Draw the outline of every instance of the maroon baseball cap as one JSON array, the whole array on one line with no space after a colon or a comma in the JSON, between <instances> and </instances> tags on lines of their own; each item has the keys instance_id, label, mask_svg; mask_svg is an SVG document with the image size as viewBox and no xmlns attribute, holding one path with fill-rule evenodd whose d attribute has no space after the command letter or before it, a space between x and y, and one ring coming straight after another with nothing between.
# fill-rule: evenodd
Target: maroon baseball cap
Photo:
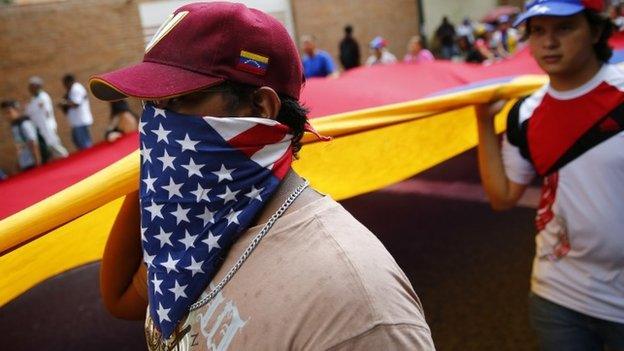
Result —
<instances>
[{"instance_id":1,"label":"maroon baseball cap","mask_svg":"<svg viewBox=\"0 0 624 351\"><path fill-rule=\"evenodd\" d=\"M112 101L130 97L155 100L170 98L198 91L218 84L226 80L256 86L267 86L282 94L298 99L304 79L298 51L288 32L281 23L266 13L239 4L224 2L205 2L186 5L179 8L163 23L146 49L142 63L92 77L89 82L90 89L94 96L102 100Z\"/></svg>"}]
</instances>

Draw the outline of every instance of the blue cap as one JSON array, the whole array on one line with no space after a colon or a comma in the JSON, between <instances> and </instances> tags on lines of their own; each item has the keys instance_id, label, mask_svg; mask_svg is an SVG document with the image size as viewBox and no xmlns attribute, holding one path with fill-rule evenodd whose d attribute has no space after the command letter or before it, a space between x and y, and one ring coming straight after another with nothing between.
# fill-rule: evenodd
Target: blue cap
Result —
<instances>
[{"instance_id":1,"label":"blue cap","mask_svg":"<svg viewBox=\"0 0 624 351\"><path fill-rule=\"evenodd\" d=\"M537 16L572 16L582 11L587 8L598 11L602 11L604 5L598 5L602 0L598 1L592 0L532 0L527 3L525 11L519 15L513 25L518 26L530 18Z\"/></svg>"}]
</instances>

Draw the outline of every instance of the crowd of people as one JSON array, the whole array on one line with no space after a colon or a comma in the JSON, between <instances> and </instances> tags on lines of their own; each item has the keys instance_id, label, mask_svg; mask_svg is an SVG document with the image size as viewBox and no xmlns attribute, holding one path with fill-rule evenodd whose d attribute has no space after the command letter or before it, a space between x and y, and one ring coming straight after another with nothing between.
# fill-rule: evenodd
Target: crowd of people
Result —
<instances>
[{"instance_id":1,"label":"crowd of people","mask_svg":"<svg viewBox=\"0 0 624 351\"><path fill-rule=\"evenodd\" d=\"M312 35L303 35L300 40L302 45L301 49L303 54L302 62L304 69L304 73L307 78L312 77L337 77L339 74L339 70L333 60L332 56L327 51L317 48L316 38ZM344 27L344 36L339 45L339 57L340 63L344 71L345 71L361 66L361 55L359 43L353 36L353 28L350 24ZM398 60L396 56L388 50L388 42L383 36L377 36L370 41L368 46L370 54L364 62L365 66L384 65L396 63ZM432 61L435 59L433 55L424 45L424 39L418 35L412 37L407 44L407 52L403 59L403 62L410 63L420 63Z\"/></svg>"},{"instance_id":2,"label":"crowd of people","mask_svg":"<svg viewBox=\"0 0 624 351\"><path fill-rule=\"evenodd\" d=\"M443 18L441 23L436 30L434 35L435 43L439 57L443 59L475 63L488 63L508 57L517 51L521 38L521 34L517 29L512 27L512 18L508 15L501 15L494 21L487 23L475 22L468 18L464 19L461 24L457 26L453 25L447 17Z\"/></svg>"},{"instance_id":3,"label":"crowd of people","mask_svg":"<svg viewBox=\"0 0 624 351\"><path fill-rule=\"evenodd\" d=\"M433 43L436 48L433 53L429 48L423 35L415 35L409 39L402 62L415 64L433 61L437 58L449 60L473 63L490 63L508 57L518 50L520 44L521 32L511 26L512 18L506 14L491 23L478 23L467 18L457 27L452 24L447 17L443 18L441 23L434 33ZM303 60L303 64L306 77L335 77L339 76L339 70L332 57L327 51L317 48L316 39L313 35L305 35L301 37ZM339 60L344 71L360 66L361 58L360 47L353 34L353 28L350 24L344 27L344 37L339 44ZM368 43L369 55L363 63L367 66L393 64L399 62L395 54L389 51L387 40L382 36L377 36Z\"/></svg>"},{"instance_id":4,"label":"crowd of people","mask_svg":"<svg viewBox=\"0 0 624 351\"><path fill-rule=\"evenodd\" d=\"M440 59L471 63L489 64L509 57L518 51L523 45L523 27L517 28L512 26L517 14L511 13L500 15L495 19L487 21L476 21L466 17L459 25L455 25L445 16L433 34L430 49L424 36L420 35L413 36L407 43L407 52L402 61L408 63L422 63ZM316 39L313 35L305 35L301 37L303 57L303 63L306 77L338 77L339 69L328 52L317 48ZM344 29L344 37L339 44L339 60L344 71L357 67L361 65L361 55L359 43L354 37L352 25L347 25ZM368 66L400 62L395 55L388 50L388 41L381 36L377 36L369 42L368 47L370 54L363 63ZM616 29L620 31L624 30L624 4L616 3L609 8L608 13Z\"/></svg>"},{"instance_id":5,"label":"crowd of people","mask_svg":"<svg viewBox=\"0 0 624 351\"><path fill-rule=\"evenodd\" d=\"M55 159L66 158L69 154L59 135L54 103L52 98L44 89L44 80L38 76L31 76L28 81L28 90L31 97L29 101L24 104L15 99L6 99L0 102L2 114L9 124L16 152L17 168L20 172L36 167ZM71 128L71 139L76 149L83 150L92 147L91 127L94 121L86 88L78 82L73 74L65 74L61 80L66 93L59 98L56 106L64 113ZM111 118L104 138L111 143L123 134L137 129L137 119L125 100L111 103ZM0 179L8 177L4 171L0 171Z\"/></svg>"}]
</instances>

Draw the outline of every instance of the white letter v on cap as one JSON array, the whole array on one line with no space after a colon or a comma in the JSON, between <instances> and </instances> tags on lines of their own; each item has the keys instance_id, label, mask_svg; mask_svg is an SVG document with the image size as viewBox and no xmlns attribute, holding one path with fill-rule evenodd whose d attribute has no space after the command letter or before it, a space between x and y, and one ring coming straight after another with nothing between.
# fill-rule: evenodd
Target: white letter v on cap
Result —
<instances>
[{"instance_id":1,"label":"white letter v on cap","mask_svg":"<svg viewBox=\"0 0 624 351\"><path fill-rule=\"evenodd\" d=\"M190 12L188 11L182 11L175 15L171 14L164 23L162 23L148 44L145 50L145 53L149 52L152 48L166 36L176 25L180 23L183 18Z\"/></svg>"}]
</instances>

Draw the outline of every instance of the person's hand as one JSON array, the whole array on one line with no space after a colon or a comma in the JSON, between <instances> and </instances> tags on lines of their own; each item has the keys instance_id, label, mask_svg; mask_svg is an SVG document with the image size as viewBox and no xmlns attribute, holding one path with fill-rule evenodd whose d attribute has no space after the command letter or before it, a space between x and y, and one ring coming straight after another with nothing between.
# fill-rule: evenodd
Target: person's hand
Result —
<instances>
[{"instance_id":1,"label":"person's hand","mask_svg":"<svg viewBox=\"0 0 624 351\"><path fill-rule=\"evenodd\" d=\"M507 102L507 100L500 99L490 103L477 105L475 108L478 120L483 121L489 121L493 120L496 115L503 109Z\"/></svg>"},{"instance_id":2,"label":"person's hand","mask_svg":"<svg viewBox=\"0 0 624 351\"><path fill-rule=\"evenodd\" d=\"M105 137L107 138L106 139L109 143L113 143L114 142L123 136L123 134L119 132L115 131L108 132Z\"/></svg>"}]
</instances>

